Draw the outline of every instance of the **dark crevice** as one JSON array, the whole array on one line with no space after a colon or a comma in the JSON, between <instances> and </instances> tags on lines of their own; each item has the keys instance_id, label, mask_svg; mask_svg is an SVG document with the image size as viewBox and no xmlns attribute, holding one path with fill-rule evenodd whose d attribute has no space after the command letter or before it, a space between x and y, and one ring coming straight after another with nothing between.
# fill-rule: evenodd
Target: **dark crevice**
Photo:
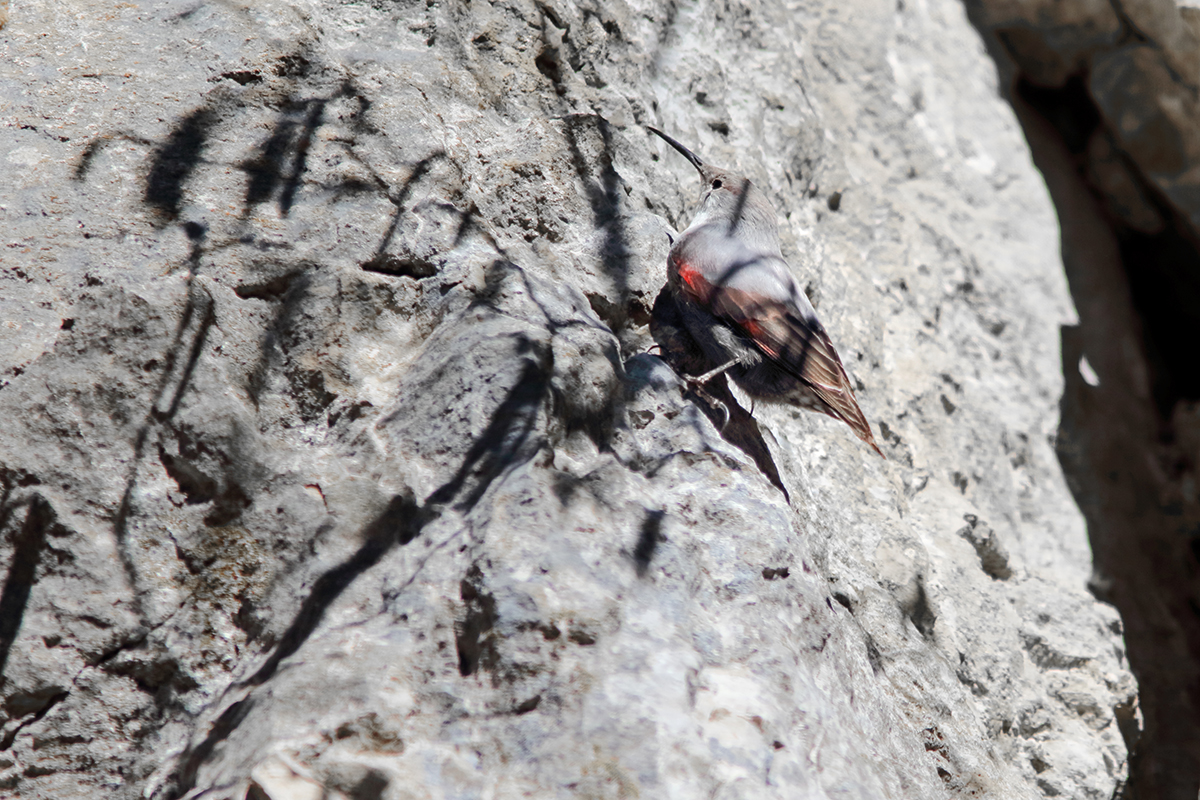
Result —
<instances>
[{"instance_id":1,"label":"dark crevice","mask_svg":"<svg viewBox=\"0 0 1200 800\"><path fill-rule=\"evenodd\" d=\"M916 585L916 590L910 603L906 604L903 611L916 628L926 640L933 641L936 622L936 615L931 605L922 579L918 578Z\"/></svg>"},{"instance_id":2,"label":"dark crevice","mask_svg":"<svg viewBox=\"0 0 1200 800\"><path fill-rule=\"evenodd\" d=\"M968 525L958 531L958 535L967 540L975 549L980 561L980 566L986 574L997 580L1006 580L1012 577L1013 573L1009 563L1008 553L999 541L995 533L987 523L979 520L975 515L969 514L963 516Z\"/></svg>"},{"instance_id":3,"label":"dark crevice","mask_svg":"<svg viewBox=\"0 0 1200 800\"><path fill-rule=\"evenodd\" d=\"M213 507L203 519L205 525L213 528L226 526L238 519L241 515L251 504L251 500L240 486L231 482L224 491L215 497Z\"/></svg>"},{"instance_id":4,"label":"dark crevice","mask_svg":"<svg viewBox=\"0 0 1200 800\"><path fill-rule=\"evenodd\" d=\"M296 271L290 271L257 282L238 285L234 289L236 295L243 299L257 299L269 301L279 300L282 296L286 294L292 282L300 273Z\"/></svg>"},{"instance_id":5,"label":"dark crevice","mask_svg":"<svg viewBox=\"0 0 1200 800\"><path fill-rule=\"evenodd\" d=\"M437 265L425 259L409 257L402 257L386 253L377 255L361 265L363 270L399 277L411 277L419 280L437 275Z\"/></svg>"},{"instance_id":6,"label":"dark crevice","mask_svg":"<svg viewBox=\"0 0 1200 800\"><path fill-rule=\"evenodd\" d=\"M185 459L173 456L159 443L158 447L160 459L168 475L184 495L186 504L204 504L212 501L218 493L219 488L216 480L195 467Z\"/></svg>"},{"instance_id":7,"label":"dark crevice","mask_svg":"<svg viewBox=\"0 0 1200 800\"><path fill-rule=\"evenodd\" d=\"M12 729L0 742L0 752L9 749L22 730L44 718L54 707L69 696L69 691L62 690L46 697L38 709L32 712L31 716Z\"/></svg>"},{"instance_id":8,"label":"dark crevice","mask_svg":"<svg viewBox=\"0 0 1200 800\"><path fill-rule=\"evenodd\" d=\"M243 86L253 83L257 83L263 80L261 73L251 70L241 70L222 73L221 78L234 81Z\"/></svg>"},{"instance_id":9,"label":"dark crevice","mask_svg":"<svg viewBox=\"0 0 1200 800\"><path fill-rule=\"evenodd\" d=\"M1082 156L1092 135L1101 124L1101 115L1087 91L1085 76L1078 75L1070 77L1062 87L1048 87L1040 86L1023 77L1016 84L1016 94L1046 119L1054 128L1062 139L1062 143L1073 156Z\"/></svg>"},{"instance_id":10,"label":"dark crevice","mask_svg":"<svg viewBox=\"0 0 1200 800\"><path fill-rule=\"evenodd\" d=\"M540 704L542 697L540 694L532 697L520 703L512 709L514 715L522 715L534 711Z\"/></svg>"},{"instance_id":11,"label":"dark crevice","mask_svg":"<svg viewBox=\"0 0 1200 800\"><path fill-rule=\"evenodd\" d=\"M595 634L585 627L578 625L574 625L568 630L567 639L572 642L581 646L590 646L595 644L597 639Z\"/></svg>"},{"instance_id":12,"label":"dark crevice","mask_svg":"<svg viewBox=\"0 0 1200 800\"><path fill-rule=\"evenodd\" d=\"M566 88L562 83L562 79L556 51L548 47L535 58L534 63L539 72L551 82L557 94L562 94L566 93Z\"/></svg>"},{"instance_id":13,"label":"dark crevice","mask_svg":"<svg viewBox=\"0 0 1200 800\"><path fill-rule=\"evenodd\" d=\"M883 657L876 642L870 634L863 630L864 643L868 660L874 674L878 675L885 671Z\"/></svg>"},{"instance_id":14,"label":"dark crevice","mask_svg":"<svg viewBox=\"0 0 1200 800\"><path fill-rule=\"evenodd\" d=\"M1159 415L1168 420L1177 401L1200 399L1200 361L1195 344L1200 337L1200 245L1179 212L1146 180L1134 172L1142 194L1167 223L1154 233L1137 230L1109 213L1105 219L1118 242L1119 254L1136 314L1143 329L1145 354L1152 371L1153 392ZM1090 140L1101 128L1103 120L1087 89L1085 75L1071 77L1061 88L1040 87L1023 78L1016 83L1016 95L1053 127L1072 156L1081 160L1075 165L1086 181L1084 155ZM1103 204L1104 194L1095 187L1089 187ZM1136 170L1136 165L1126 160L1126 165Z\"/></svg>"},{"instance_id":15,"label":"dark crevice","mask_svg":"<svg viewBox=\"0 0 1200 800\"><path fill-rule=\"evenodd\" d=\"M1160 415L1169 420L1173 409L1180 400L1196 401L1200 396L1200 248L1188 233L1185 224L1175 213L1167 213L1170 222L1162 232L1151 234L1129 229L1120 231L1118 236L1122 260L1126 266L1133 303L1138 310L1146 330L1147 355L1153 371L1153 391Z\"/></svg>"},{"instance_id":16,"label":"dark crevice","mask_svg":"<svg viewBox=\"0 0 1200 800\"><path fill-rule=\"evenodd\" d=\"M1133 159L1117 150L1114 156L1148 210L1142 217L1155 224L1135 226L1136 219L1119 213L1121 197L1109 196L1094 179L1095 145L1118 141L1089 93L1087 75L1081 73L1057 87L1040 86L1017 72L1010 98L1054 202L1061 226L1063 263L1080 322L1061 331L1065 385L1056 448L1069 487L1087 521L1100 597L1121 611L1130 666L1138 680L1144 727L1139 731L1131 706L1121 721L1121 732L1130 749L1130 780L1121 791L1123 800L1193 800L1200 788L1200 574L1200 561L1191 545L1200 539L1200 503L1187 487L1196 474L1196 452L1180 446L1180 437L1199 423L1193 403L1200 395L1200 365L1195 344L1200 338L1200 248L1186 220L1140 171ZM1035 641L1025 643L1032 656L1057 664L1059 658ZM1084 379L1079 366L1085 357L1094 375Z\"/></svg>"}]
</instances>

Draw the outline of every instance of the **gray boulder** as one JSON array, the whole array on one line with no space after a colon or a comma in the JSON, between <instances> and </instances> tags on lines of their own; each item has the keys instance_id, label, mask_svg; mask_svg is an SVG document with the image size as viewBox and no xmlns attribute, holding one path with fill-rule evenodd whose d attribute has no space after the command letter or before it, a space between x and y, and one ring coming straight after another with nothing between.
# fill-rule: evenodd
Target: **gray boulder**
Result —
<instances>
[{"instance_id":1,"label":"gray boulder","mask_svg":"<svg viewBox=\"0 0 1200 800\"><path fill-rule=\"evenodd\" d=\"M1140 717L1117 612L1087 591L1092 569L1087 530L1055 454L1063 380L1059 327L1078 321L1061 261L1055 210L977 30L956 2L881 4L391 3L169 3L72 11L52 2L14 7L4 28L0 398L0 668L0 787L11 797L409 798L426 797L1111 797L1122 790ZM776 203L785 253L839 348L887 461L828 417L763 405L725 427L654 349L648 326L673 232L685 226L699 192L693 171L640 127L656 123L710 159L746 172Z\"/></svg>"}]
</instances>

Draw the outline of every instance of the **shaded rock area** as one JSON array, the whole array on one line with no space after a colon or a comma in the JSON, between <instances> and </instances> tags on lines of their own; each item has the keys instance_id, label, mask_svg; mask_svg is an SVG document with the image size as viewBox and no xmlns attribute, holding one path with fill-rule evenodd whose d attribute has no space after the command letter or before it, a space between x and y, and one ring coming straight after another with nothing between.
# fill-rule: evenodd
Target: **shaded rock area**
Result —
<instances>
[{"instance_id":1,"label":"shaded rock area","mask_svg":"<svg viewBox=\"0 0 1200 800\"><path fill-rule=\"evenodd\" d=\"M110 5L14 4L3 28L0 323L0 792L18 798L809 797L1112 797L1124 792L1142 720L1117 610L1088 591L1094 539L1103 585L1121 586L1102 527L1109 496L1141 512L1144 482L1111 496L1087 483L1096 463L1154 429L1182 379L1163 385L1140 337L1120 351L1140 317L1128 298L1104 328L1116 259L1096 296L1083 294L1092 261L1076 259L1052 166L1072 163L1027 143L992 56L996 26L956 3L407 2L190 2ZM778 208L785 253L838 348L887 461L830 418L768 405L726 422L658 357L648 326L672 236L687 223L699 192L693 170L640 127L648 122L754 180ZM1133 176L1164 228L1185 231L1186 176L1168 159ZM1074 377L1081 347L1100 382L1144 362L1144 382L1104 407ZM1089 165L1126 164L1140 140L1124 126ZM1105 441L1086 433L1108 418L1126 426ZM1127 615L1135 587L1105 595ZM1174 409L1180 448L1197 435ZM1036 84L1079 75L1081 59Z\"/></svg>"},{"instance_id":2,"label":"shaded rock area","mask_svg":"<svg viewBox=\"0 0 1200 800\"><path fill-rule=\"evenodd\" d=\"M1165 3L1067 5L1033 2L1007 5L970 3L970 11L994 54L1037 163L1046 178L1062 227L1063 260L1080 321L1062 330L1063 369L1066 380L1058 451L1073 493L1086 516L1095 558L1094 594L1118 607L1124 620L1131 665L1139 680L1145 725L1133 754L1131 796L1191 799L1200 791L1200 496L1196 493L1200 460L1200 364L1195 347L1200 330L1200 9Z\"/></svg>"}]
</instances>

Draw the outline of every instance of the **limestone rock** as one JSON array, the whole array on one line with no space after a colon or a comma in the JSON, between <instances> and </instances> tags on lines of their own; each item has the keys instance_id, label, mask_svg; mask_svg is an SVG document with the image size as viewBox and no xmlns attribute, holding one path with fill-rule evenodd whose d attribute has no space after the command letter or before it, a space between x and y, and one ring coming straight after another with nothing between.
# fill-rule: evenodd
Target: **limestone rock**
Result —
<instances>
[{"instance_id":1,"label":"limestone rock","mask_svg":"<svg viewBox=\"0 0 1200 800\"><path fill-rule=\"evenodd\" d=\"M4 29L3 228L0 467L0 667L0 787L17 798L592 796L597 797L1112 797L1128 774L1122 729L1136 728L1136 697L1115 612L1088 594L1089 542L1053 451L1060 395L1059 326L1075 320L1059 257L1054 212L978 34L955 2L773 4L272 2L174 3L70 10L54 2L15 6ZM659 124L712 160L750 174L780 210L785 252L835 340L889 460L879 459L834 420L775 407L754 408L754 427L726 433L651 348L646 322L664 276L669 237L693 212L695 176L643 131Z\"/></svg>"},{"instance_id":2,"label":"limestone rock","mask_svg":"<svg viewBox=\"0 0 1200 800\"><path fill-rule=\"evenodd\" d=\"M1141 684L1138 716L1127 709L1120 715L1134 747L1128 796L1191 799L1200 787L1200 629L1195 612L1200 596L1195 577L1200 566L1200 502L1189 424L1200 389L1193 340L1200 323L1200 147L1197 136L1200 41L1196 4L1141 0L1117 7L1032 2L1000 8L991 3L968 2L968 10L995 58L1037 164L1046 178L1061 223L1063 261L1080 320L1062 330L1065 389L1056 448L1074 496L1087 518L1096 571L1089 584L1096 595L1115 605L1122 615L1132 670ZM1114 37L1089 37L1088 30L1111 30L1113 13L1120 15ZM1061 21L1068 18L1072 34L1064 37ZM1085 48L1063 45L1086 40Z\"/></svg>"}]
</instances>

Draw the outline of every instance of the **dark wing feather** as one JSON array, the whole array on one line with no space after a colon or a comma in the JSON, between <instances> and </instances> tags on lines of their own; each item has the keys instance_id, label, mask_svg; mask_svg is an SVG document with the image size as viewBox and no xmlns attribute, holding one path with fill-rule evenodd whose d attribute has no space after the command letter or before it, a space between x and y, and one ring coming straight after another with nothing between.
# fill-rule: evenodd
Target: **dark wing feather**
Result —
<instances>
[{"instance_id":1,"label":"dark wing feather","mask_svg":"<svg viewBox=\"0 0 1200 800\"><path fill-rule=\"evenodd\" d=\"M826 406L827 413L849 425L858 437L883 456L874 439L870 426L855 399L848 376L832 343L820 322L815 319L805 320L786 304L757 296L749 292L726 286L716 290L711 298L713 311L733 323L779 366L806 384Z\"/></svg>"}]
</instances>

